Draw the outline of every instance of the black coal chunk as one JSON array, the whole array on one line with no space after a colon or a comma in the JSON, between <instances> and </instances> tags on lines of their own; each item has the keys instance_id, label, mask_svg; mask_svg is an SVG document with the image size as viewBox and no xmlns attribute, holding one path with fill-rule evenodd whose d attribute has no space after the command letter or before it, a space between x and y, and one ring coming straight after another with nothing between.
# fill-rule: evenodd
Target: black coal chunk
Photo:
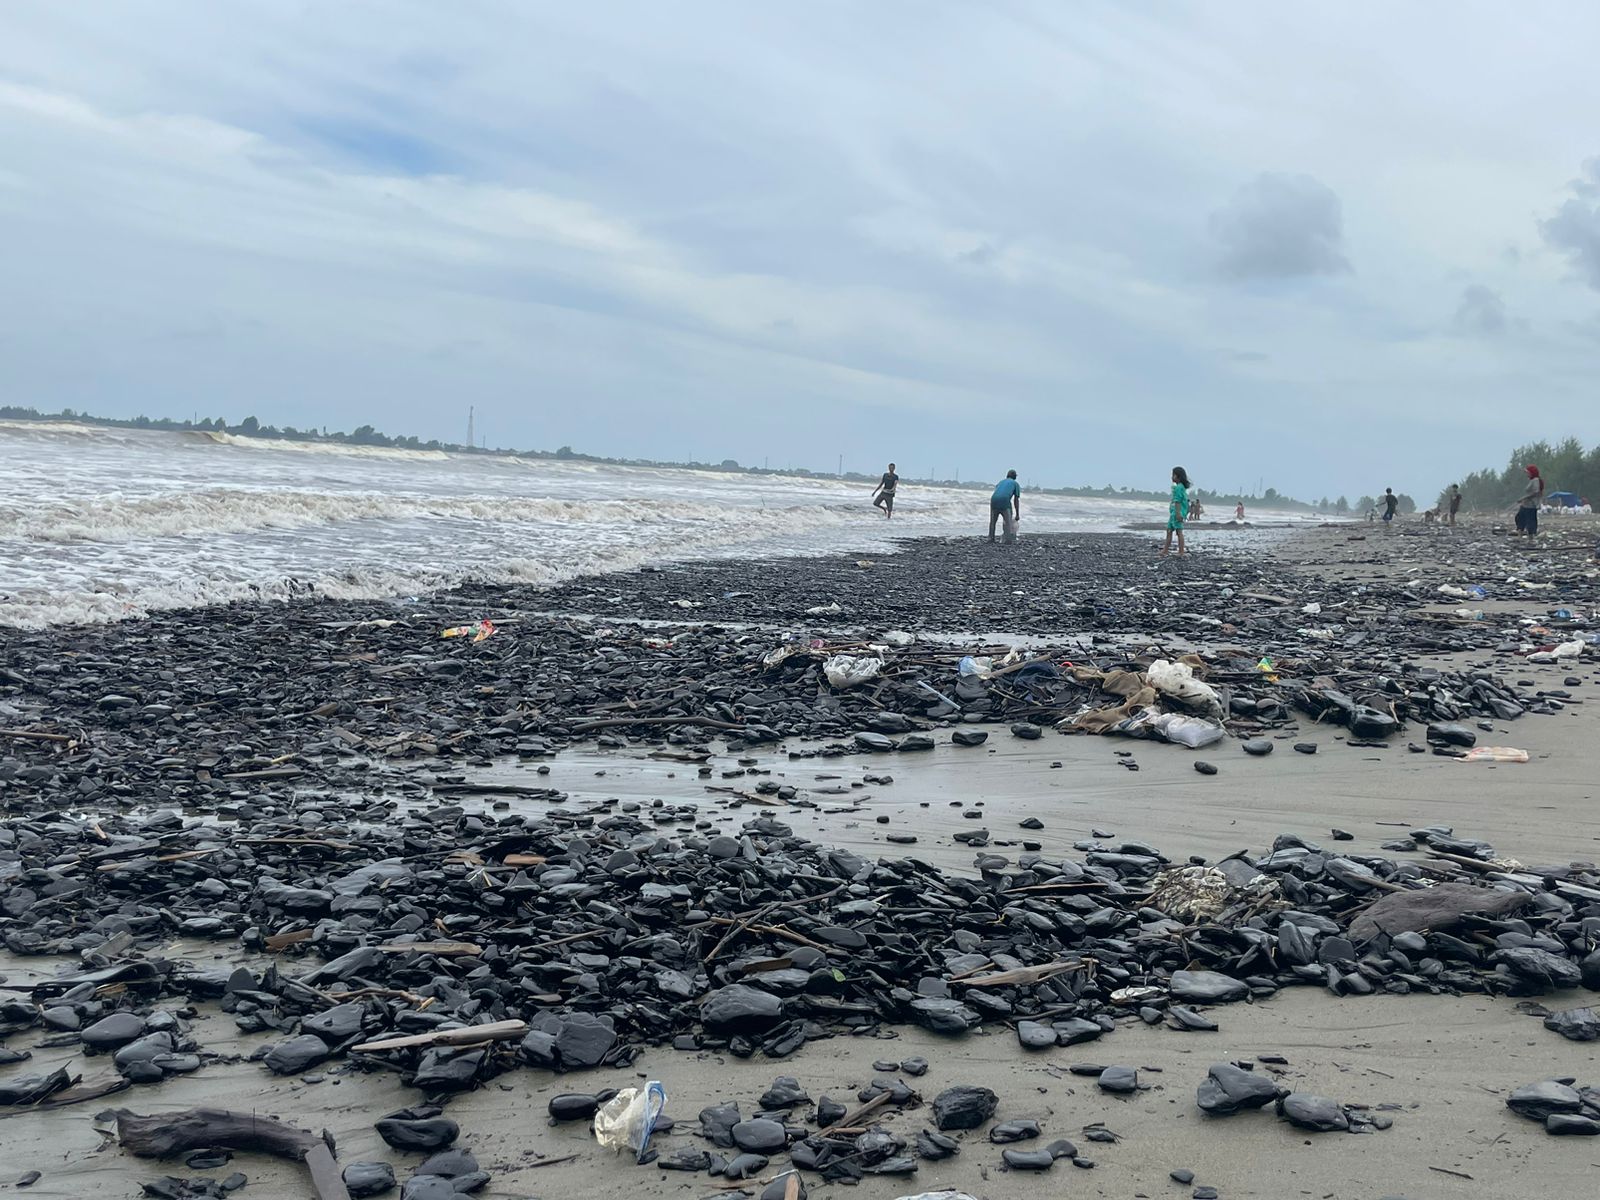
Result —
<instances>
[{"instance_id":1,"label":"black coal chunk","mask_svg":"<svg viewBox=\"0 0 1600 1200\"><path fill-rule=\"evenodd\" d=\"M998 1104L997 1094L987 1088L959 1085L945 1090L936 1096L932 1106L935 1125L942 1132L976 1128L993 1116Z\"/></svg>"}]
</instances>

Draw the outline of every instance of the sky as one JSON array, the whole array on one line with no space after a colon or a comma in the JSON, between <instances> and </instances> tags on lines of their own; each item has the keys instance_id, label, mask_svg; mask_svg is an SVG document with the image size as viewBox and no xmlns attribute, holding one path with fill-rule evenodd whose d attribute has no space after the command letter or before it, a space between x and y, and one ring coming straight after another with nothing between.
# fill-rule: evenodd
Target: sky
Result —
<instances>
[{"instance_id":1,"label":"sky","mask_svg":"<svg viewBox=\"0 0 1600 1200\"><path fill-rule=\"evenodd\" d=\"M1159 487L1179 462L1202 489L1268 486L1301 498L1437 488L1537 437L1600 440L1600 136L1599 7L1557 3L1354 3L832 2L438 0L6 0L0 17L0 401L117 415L223 416L464 440L468 405L491 445L835 469L997 478L1012 466L1033 483Z\"/></svg>"}]
</instances>

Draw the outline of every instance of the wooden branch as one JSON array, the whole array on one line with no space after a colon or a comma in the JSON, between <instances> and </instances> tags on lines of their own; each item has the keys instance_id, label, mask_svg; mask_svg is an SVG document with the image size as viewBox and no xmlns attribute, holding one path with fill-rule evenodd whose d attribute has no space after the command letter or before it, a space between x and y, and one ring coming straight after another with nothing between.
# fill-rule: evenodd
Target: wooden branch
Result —
<instances>
[{"instance_id":1,"label":"wooden branch","mask_svg":"<svg viewBox=\"0 0 1600 1200\"><path fill-rule=\"evenodd\" d=\"M722 730L741 730L743 726L711 718L688 716L681 717L670 716L666 717L622 717L581 723L572 727L573 733L581 733L604 728L623 726L651 724L690 724Z\"/></svg>"},{"instance_id":2,"label":"wooden branch","mask_svg":"<svg viewBox=\"0 0 1600 1200\"><path fill-rule=\"evenodd\" d=\"M438 942L394 943L370 947L374 951L382 953L423 953L444 956L476 956L482 954L482 948L475 944L456 941L436 941Z\"/></svg>"},{"instance_id":3,"label":"wooden branch","mask_svg":"<svg viewBox=\"0 0 1600 1200\"><path fill-rule=\"evenodd\" d=\"M889 1102L892 1093L885 1091L828 1126L823 1127L824 1131L857 1125L861 1120Z\"/></svg>"},{"instance_id":4,"label":"wooden branch","mask_svg":"<svg viewBox=\"0 0 1600 1200\"><path fill-rule=\"evenodd\" d=\"M1054 962L1037 966L1020 968L991 974L949 980L952 985L983 987L997 987L1021 985L1031 985L1066 971L1081 968L1084 964L1082 959L1073 959Z\"/></svg>"},{"instance_id":5,"label":"wooden branch","mask_svg":"<svg viewBox=\"0 0 1600 1200\"><path fill-rule=\"evenodd\" d=\"M273 767L260 770L243 772L225 773L220 777L225 780L264 780L293 778L303 773L299 767Z\"/></svg>"},{"instance_id":6,"label":"wooden branch","mask_svg":"<svg viewBox=\"0 0 1600 1200\"><path fill-rule=\"evenodd\" d=\"M506 1040L522 1037L529 1030L526 1022L519 1020L508 1020L486 1024L452 1029L440 1029L421 1034L379 1040L352 1046L352 1052L364 1053L441 1045L472 1045L484 1042Z\"/></svg>"},{"instance_id":7,"label":"wooden branch","mask_svg":"<svg viewBox=\"0 0 1600 1200\"><path fill-rule=\"evenodd\" d=\"M33 740L69 744L78 740L75 736L25 730L9 729L0 729L0 737L24 740Z\"/></svg>"}]
</instances>

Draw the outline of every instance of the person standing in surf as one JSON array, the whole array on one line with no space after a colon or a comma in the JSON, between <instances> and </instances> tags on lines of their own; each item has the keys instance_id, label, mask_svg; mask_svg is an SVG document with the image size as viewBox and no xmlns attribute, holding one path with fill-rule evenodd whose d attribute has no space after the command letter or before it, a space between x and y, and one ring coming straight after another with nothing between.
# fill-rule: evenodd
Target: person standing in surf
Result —
<instances>
[{"instance_id":1,"label":"person standing in surf","mask_svg":"<svg viewBox=\"0 0 1600 1200\"><path fill-rule=\"evenodd\" d=\"M874 492L874 506L884 509L886 518L892 519L895 497L898 481L895 463L891 462Z\"/></svg>"},{"instance_id":2,"label":"person standing in surf","mask_svg":"<svg viewBox=\"0 0 1600 1200\"><path fill-rule=\"evenodd\" d=\"M1165 543L1160 556L1165 557L1170 553L1175 534L1179 556L1185 556L1184 525L1189 513L1189 491L1192 485L1183 466L1177 466L1172 469L1171 477L1172 485L1169 506L1169 515Z\"/></svg>"},{"instance_id":3,"label":"person standing in surf","mask_svg":"<svg viewBox=\"0 0 1600 1200\"><path fill-rule=\"evenodd\" d=\"M989 534L989 542L994 543L997 523L1003 523L1003 539L1006 544L1015 543L1017 523L1020 519L1020 486L1017 481L1017 472L1012 468L992 492Z\"/></svg>"}]
</instances>

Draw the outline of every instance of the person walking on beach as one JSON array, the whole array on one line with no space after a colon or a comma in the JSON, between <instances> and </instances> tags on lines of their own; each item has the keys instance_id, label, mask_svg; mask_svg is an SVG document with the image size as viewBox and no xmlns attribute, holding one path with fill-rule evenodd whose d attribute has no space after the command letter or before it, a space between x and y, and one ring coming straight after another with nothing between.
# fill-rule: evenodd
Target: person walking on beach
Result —
<instances>
[{"instance_id":1,"label":"person walking on beach","mask_svg":"<svg viewBox=\"0 0 1600 1200\"><path fill-rule=\"evenodd\" d=\"M1459 485L1453 483L1450 487L1449 491L1447 515L1447 524L1453 528L1457 522L1457 515L1461 505L1462 499Z\"/></svg>"},{"instance_id":2,"label":"person walking on beach","mask_svg":"<svg viewBox=\"0 0 1600 1200\"><path fill-rule=\"evenodd\" d=\"M886 518L892 519L895 496L898 480L895 463L891 462L874 492L874 506L882 508L885 512Z\"/></svg>"},{"instance_id":3,"label":"person walking on beach","mask_svg":"<svg viewBox=\"0 0 1600 1200\"><path fill-rule=\"evenodd\" d=\"M1245 521L1245 508L1242 499L1236 504L1235 517L1235 521L1240 522Z\"/></svg>"},{"instance_id":4,"label":"person walking on beach","mask_svg":"<svg viewBox=\"0 0 1600 1200\"><path fill-rule=\"evenodd\" d=\"M1175 533L1179 557L1186 554L1184 538L1184 523L1189 513L1189 491L1191 483L1183 466L1174 466L1171 475L1172 484L1165 544L1159 556L1165 557L1170 553Z\"/></svg>"},{"instance_id":5,"label":"person walking on beach","mask_svg":"<svg viewBox=\"0 0 1600 1200\"><path fill-rule=\"evenodd\" d=\"M1015 542L1017 524L1020 519L1020 486L1017 481L1017 472L1012 468L996 487L991 497L989 541L994 542L997 521L1003 523L1003 538L1006 545Z\"/></svg>"},{"instance_id":6,"label":"person walking on beach","mask_svg":"<svg viewBox=\"0 0 1600 1200\"><path fill-rule=\"evenodd\" d=\"M1542 502L1544 491L1544 481L1537 466L1529 463L1525 468L1528 480L1518 504L1515 525L1518 536L1525 534L1531 538L1537 535L1539 509Z\"/></svg>"},{"instance_id":7,"label":"person walking on beach","mask_svg":"<svg viewBox=\"0 0 1600 1200\"><path fill-rule=\"evenodd\" d=\"M1393 493L1392 488L1386 488L1384 496L1380 499L1384 509L1382 517L1383 522L1387 525L1391 524L1397 510L1399 501L1397 496Z\"/></svg>"}]
</instances>

